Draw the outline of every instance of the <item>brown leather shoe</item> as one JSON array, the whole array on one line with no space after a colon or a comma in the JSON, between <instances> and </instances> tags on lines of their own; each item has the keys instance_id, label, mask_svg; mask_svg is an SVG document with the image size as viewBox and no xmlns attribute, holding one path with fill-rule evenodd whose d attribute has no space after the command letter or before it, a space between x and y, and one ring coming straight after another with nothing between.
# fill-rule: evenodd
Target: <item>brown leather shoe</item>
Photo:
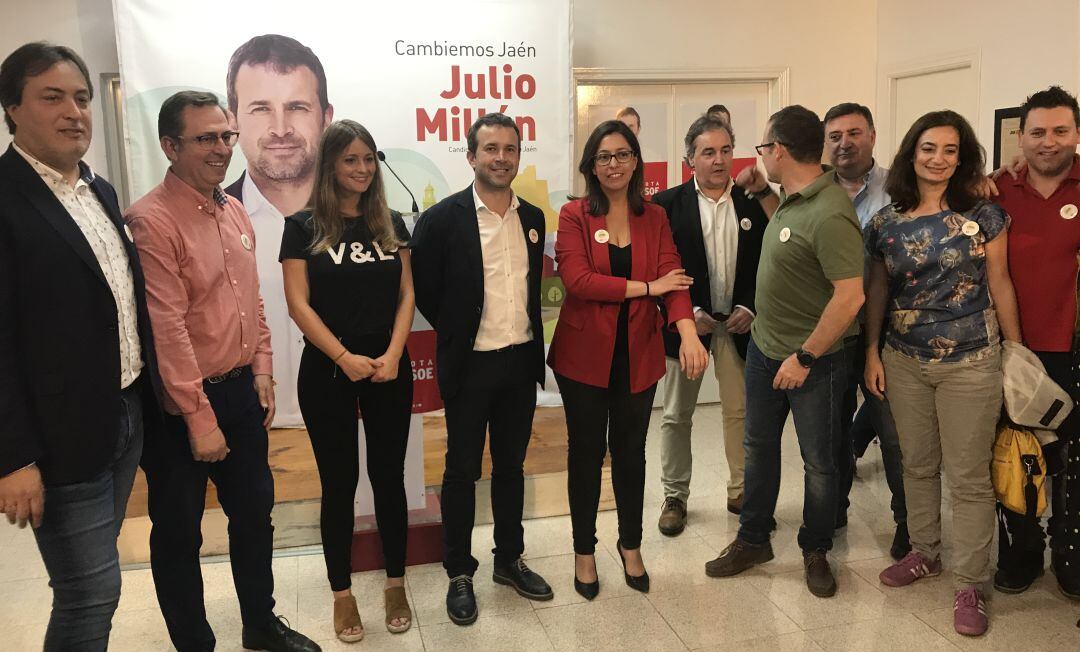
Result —
<instances>
[{"instance_id":1,"label":"brown leather shoe","mask_svg":"<svg viewBox=\"0 0 1080 652\"><path fill-rule=\"evenodd\" d=\"M751 544L737 537L717 558L706 563L705 567L706 575L710 577L726 577L736 575L754 566L773 559L773 551L769 540L762 544Z\"/></svg>"},{"instance_id":2,"label":"brown leather shoe","mask_svg":"<svg viewBox=\"0 0 1080 652\"><path fill-rule=\"evenodd\" d=\"M727 500L727 510L731 513L737 515L741 514L744 501L744 494L740 493L736 498Z\"/></svg>"},{"instance_id":3,"label":"brown leather shoe","mask_svg":"<svg viewBox=\"0 0 1080 652\"><path fill-rule=\"evenodd\" d=\"M837 592L837 584L830 567L824 550L803 551L806 584L811 593L819 598L832 597Z\"/></svg>"},{"instance_id":4,"label":"brown leather shoe","mask_svg":"<svg viewBox=\"0 0 1080 652\"><path fill-rule=\"evenodd\" d=\"M687 509L685 503L679 499L674 497L667 497L663 504L661 514L658 522L658 526L661 533L667 536L675 536L679 534L684 530L687 519Z\"/></svg>"}]
</instances>

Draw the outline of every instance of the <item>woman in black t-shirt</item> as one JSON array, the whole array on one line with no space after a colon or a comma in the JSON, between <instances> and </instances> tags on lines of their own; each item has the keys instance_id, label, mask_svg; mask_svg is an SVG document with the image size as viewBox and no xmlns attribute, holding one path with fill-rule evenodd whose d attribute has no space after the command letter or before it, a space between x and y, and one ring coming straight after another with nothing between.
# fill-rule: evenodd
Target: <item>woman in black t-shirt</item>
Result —
<instances>
[{"instance_id":1,"label":"woman in black t-shirt","mask_svg":"<svg viewBox=\"0 0 1080 652\"><path fill-rule=\"evenodd\" d=\"M289 313L306 337L298 378L298 401L312 444L322 484L321 533L328 576L334 598L334 625L338 638L348 643L362 639L364 632L351 586L351 547L354 522L353 501L359 477L357 407L363 420L367 447L367 468L386 565L385 620L388 631L400 634L411 626L411 615L404 588L407 517L404 470L413 392L411 365L405 344L411 330L415 301L407 243L409 234L399 214L388 209L374 142L369 132L357 122L342 120L329 125L320 142L315 183L308 209L286 219L280 254Z\"/></svg>"}]
</instances>

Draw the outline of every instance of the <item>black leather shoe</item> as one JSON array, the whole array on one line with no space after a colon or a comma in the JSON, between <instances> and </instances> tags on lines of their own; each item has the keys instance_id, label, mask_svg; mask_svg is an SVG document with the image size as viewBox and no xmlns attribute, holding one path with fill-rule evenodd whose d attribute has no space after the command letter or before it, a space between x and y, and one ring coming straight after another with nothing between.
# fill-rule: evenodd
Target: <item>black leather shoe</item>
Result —
<instances>
[{"instance_id":1,"label":"black leather shoe","mask_svg":"<svg viewBox=\"0 0 1080 652\"><path fill-rule=\"evenodd\" d=\"M581 582L575 575L574 582L574 588L579 594L587 600L591 601L598 595L600 585L598 579L590 583Z\"/></svg>"},{"instance_id":2,"label":"black leather shoe","mask_svg":"<svg viewBox=\"0 0 1080 652\"><path fill-rule=\"evenodd\" d=\"M469 625L476 621L478 612L473 585L472 577L467 575L459 575L450 580L446 601L447 612L450 619L457 625Z\"/></svg>"},{"instance_id":3,"label":"black leather shoe","mask_svg":"<svg viewBox=\"0 0 1080 652\"><path fill-rule=\"evenodd\" d=\"M624 569L624 575L626 584L631 588L642 593L648 593L650 589L650 579L647 571L640 576L631 576L626 570L626 563L623 554L623 549L621 545L621 541L617 541L617 547Z\"/></svg>"},{"instance_id":4,"label":"black leather shoe","mask_svg":"<svg viewBox=\"0 0 1080 652\"><path fill-rule=\"evenodd\" d=\"M1044 570L1041 564L1036 568L1015 568L1011 569L999 568L993 578L994 589L999 592L1009 594L1016 594L1023 593L1033 585L1036 580L1044 574Z\"/></svg>"},{"instance_id":5,"label":"black leather shoe","mask_svg":"<svg viewBox=\"0 0 1080 652\"><path fill-rule=\"evenodd\" d=\"M259 629L244 627L242 631L242 646L248 650L263 650L271 652L321 652L321 647L302 634L291 629L283 616L277 616L265 626Z\"/></svg>"},{"instance_id":6,"label":"black leather shoe","mask_svg":"<svg viewBox=\"0 0 1080 652\"><path fill-rule=\"evenodd\" d=\"M894 560L899 561L905 557L912 549L909 538L909 535L906 523L897 524L893 540L890 549L890 555Z\"/></svg>"},{"instance_id":7,"label":"black leather shoe","mask_svg":"<svg viewBox=\"0 0 1080 652\"><path fill-rule=\"evenodd\" d=\"M1080 601L1080 573L1073 569L1073 564L1065 565L1066 560L1064 555L1052 550L1051 557L1051 566L1055 576L1059 590L1064 596L1074 601ZM1075 556L1070 561L1075 560Z\"/></svg>"},{"instance_id":8,"label":"black leather shoe","mask_svg":"<svg viewBox=\"0 0 1080 652\"><path fill-rule=\"evenodd\" d=\"M576 570L575 568L574 585L575 590L583 597L587 600L591 601L598 595L599 589L599 580L598 578L592 582L588 583L580 581L576 574ZM596 571L595 560L595 556L593 557L594 574Z\"/></svg>"},{"instance_id":9,"label":"black leather shoe","mask_svg":"<svg viewBox=\"0 0 1080 652\"><path fill-rule=\"evenodd\" d=\"M545 601L553 599L553 591L545 580L530 569L520 557L508 566L495 566L492 579L497 583L512 586L519 595L528 599L540 601Z\"/></svg>"}]
</instances>

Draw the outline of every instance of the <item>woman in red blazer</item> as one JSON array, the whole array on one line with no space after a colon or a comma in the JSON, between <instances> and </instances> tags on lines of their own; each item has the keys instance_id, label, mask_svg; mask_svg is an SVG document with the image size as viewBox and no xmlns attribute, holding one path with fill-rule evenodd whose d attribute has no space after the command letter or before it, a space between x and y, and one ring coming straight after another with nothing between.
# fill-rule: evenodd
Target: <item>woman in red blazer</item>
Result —
<instances>
[{"instance_id":1,"label":"woman in red blazer","mask_svg":"<svg viewBox=\"0 0 1080 652\"><path fill-rule=\"evenodd\" d=\"M640 552L645 471L645 441L657 382L666 374L661 328L674 325L682 336L680 359L684 372L693 379L702 375L709 357L696 333L688 289L693 280L684 273L663 208L644 201L641 153L637 138L622 122L611 120L598 125L586 143L579 168L586 180L587 196L567 203L560 214L556 252L557 267L567 291L547 358L562 393L568 433L568 489L576 557L575 589L590 601L600 590L595 565L595 522L600 492L601 472L608 442L612 453L612 477L619 523L619 540L616 545L623 561L626 584L645 593L650 585ZM668 312L666 326L656 297L663 297Z\"/></svg>"}]
</instances>

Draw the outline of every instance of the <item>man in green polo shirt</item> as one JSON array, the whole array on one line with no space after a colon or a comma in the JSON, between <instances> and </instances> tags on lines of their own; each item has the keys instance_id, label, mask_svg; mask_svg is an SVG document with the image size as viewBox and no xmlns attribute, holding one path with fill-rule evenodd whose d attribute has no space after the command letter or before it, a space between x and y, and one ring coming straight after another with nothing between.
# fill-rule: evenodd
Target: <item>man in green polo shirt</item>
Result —
<instances>
[{"instance_id":1,"label":"man in green polo shirt","mask_svg":"<svg viewBox=\"0 0 1080 652\"><path fill-rule=\"evenodd\" d=\"M757 312L746 360L745 499L737 538L714 560L706 564L706 574L716 577L731 576L773 558L769 537L775 526L774 514L780 483L780 440L789 411L793 416L805 468L803 524L798 533L809 591L820 598L834 595L837 587L825 554L831 547L837 504L837 454L841 447L841 402L848 378L841 339L858 331L853 321L863 301L863 250L858 218L847 193L837 184L831 169L820 166L824 140L823 125L814 112L798 105L784 108L769 118L763 144L756 147L770 181L782 185L781 201L764 234L757 280Z\"/></svg>"}]
</instances>

